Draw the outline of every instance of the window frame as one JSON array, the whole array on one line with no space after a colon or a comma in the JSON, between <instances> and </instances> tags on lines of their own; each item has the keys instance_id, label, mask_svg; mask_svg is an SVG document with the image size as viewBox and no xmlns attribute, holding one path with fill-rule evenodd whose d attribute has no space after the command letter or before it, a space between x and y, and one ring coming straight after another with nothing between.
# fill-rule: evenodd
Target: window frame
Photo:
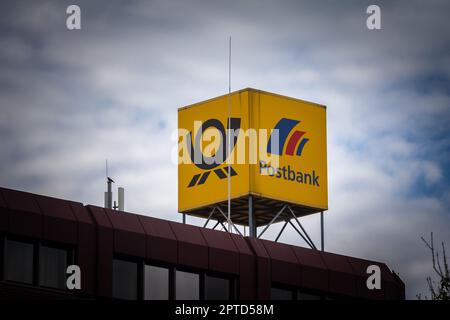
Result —
<instances>
[{"instance_id":1,"label":"window frame","mask_svg":"<svg viewBox=\"0 0 450 320\"><path fill-rule=\"evenodd\" d=\"M236 282L237 282L236 278L229 274L218 273L216 272L212 272L206 271L208 272L203 272L202 276L203 278L203 284L202 288L203 294L203 300L207 300L206 297L206 278L207 276L211 277L220 278L228 281L228 299L223 301L232 301L237 299L237 291L236 293L237 287Z\"/></svg>"},{"instance_id":2,"label":"window frame","mask_svg":"<svg viewBox=\"0 0 450 320\"><path fill-rule=\"evenodd\" d=\"M53 248L61 249L66 251L66 267L77 263L76 249L73 245L38 239L30 238L30 237L14 235L5 233L6 234L0 234L0 282L21 286L31 287L51 291L66 292L64 293L72 292L65 285L65 289L44 286L40 285L40 250L42 246ZM5 260L7 242L8 240L24 243L31 244L33 248L33 256L32 279L32 283L25 283L6 279L6 258Z\"/></svg>"},{"instance_id":3,"label":"window frame","mask_svg":"<svg viewBox=\"0 0 450 320\"><path fill-rule=\"evenodd\" d=\"M36 279L36 269L37 265L36 258L36 241L30 238L12 235L4 235L3 240L3 249L2 253L3 261L2 267L3 275L2 280L6 283L17 285L33 287L36 287L37 284ZM27 244L32 245L32 279L31 283L27 283L6 279L6 265L7 243L8 241L12 241Z\"/></svg>"},{"instance_id":4,"label":"window frame","mask_svg":"<svg viewBox=\"0 0 450 320\"><path fill-rule=\"evenodd\" d=\"M271 283L270 290L270 300L287 301L292 301L296 300L297 296L297 288L290 286L282 284L275 283ZM272 289L274 289L288 291L291 293L291 299L289 300L285 300L273 299L272 294Z\"/></svg>"},{"instance_id":5,"label":"window frame","mask_svg":"<svg viewBox=\"0 0 450 320\"><path fill-rule=\"evenodd\" d=\"M205 277L208 276L216 277L226 279L229 281L229 300L234 300L238 299L238 285L237 287L238 276L231 274L220 273L216 272L169 263L151 259L147 259L140 257L114 253L111 263L113 264L115 259L129 262L136 263L138 268L137 277L137 286L138 292L136 300L145 300L145 265L163 268L167 269L169 277L168 280L168 301L176 301L176 272L179 271L198 275L199 279L199 301L205 301ZM113 285L113 279L114 273L111 279ZM120 300L121 299L112 297L114 299Z\"/></svg>"},{"instance_id":6,"label":"window frame","mask_svg":"<svg viewBox=\"0 0 450 320\"><path fill-rule=\"evenodd\" d=\"M324 291L320 291L312 289L304 288L305 287L290 286L285 284L277 283L271 283L271 290L272 288L291 291L292 295L292 299L296 301L302 301L298 298L300 293L316 296L320 299L316 299L321 301L326 299L326 297L330 295L330 294Z\"/></svg>"},{"instance_id":7,"label":"window frame","mask_svg":"<svg viewBox=\"0 0 450 320\"><path fill-rule=\"evenodd\" d=\"M180 267L175 266L173 267L174 277L173 281L174 293L173 300L175 301L177 300L176 295L176 272L179 271L181 272L195 274L199 276L198 286L199 292L199 297L197 301L201 301L204 300L204 289L203 291L204 285L204 273L206 272L193 268L191 268L182 266Z\"/></svg>"},{"instance_id":8,"label":"window frame","mask_svg":"<svg viewBox=\"0 0 450 320\"><path fill-rule=\"evenodd\" d=\"M127 301L120 298L114 297L114 260L119 260L132 263L135 263L137 268L136 285L137 293L135 301L143 300L144 290L144 267L145 263L144 260L139 258L121 254L114 254L111 263L112 272L111 273L111 295L112 299L117 300L122 300ZM132 301L134 300L129 300Z\"/></svg>"},{"instance_id":9,"label":"window frame","mask_svg":"<svg viewBox=\"0 0 450 320\"><path fill-rule=\"evenodd\" d=\"M4 281L4 265L5 261L4 256L6 242L5 241L5 235L1 233L0 234L0 281Z\"/></svg>"},{"instance_id":10,"label":"window frame","mask_svg":"<svg viewBox=\"0 0 450 320\"><path fill-rule=\"evenodd\" d=\"M64 289L41 285L40 272L41 265L40 264L40 259L42 247L47 247L47 248L63 250L66 252L66 270L69 265L75 264L75 259L74 250L70 246L65 244L57 243L50 241L37 241L36 246L36 250L35 254L36 258L36 266L35 270L36 274L36 286L40 288L62 291L69 291L66 285ZM66 281L67 279L67 273L66 275Z\"/></svg>"},{"instance_id":11,"label":"window frame","mask_svg":"<svg viewBox=\"0 0 450 320\"><path fill-rule=\"evenodd\" d=\"M320 301L324 300L324 296L326 295L326 292L321 292L316 290L303 288L301 287L297 287L295 293L295 299L299 301L303 300L301 299L299 299L299 294L302 293L304 294L318 297L318 299L308 299L312 301L318 300ZM304 300L302 301L306 301L308 300Z\"/></svg>"},{"instance_id":12,"label":"window frame","mask_svg":"<svg viewBox=\"0 0 450 320\"><path fill-rule=\"evenodd\" d=\"M173 286L175 278L174 275L174 266L161 263L152 261L153 262L148 262L144 261L143 266L143 274L142 285L143 289L142 300L147 301L155 301L153 300L146 300L145 297L145 284L146 286L145 280L146 282L145 275L145 267L148 266L162 268L167 269L168 273L168 297L167 301L175 300L174 299L174 290Z\"/></svg>"}]
</instances>

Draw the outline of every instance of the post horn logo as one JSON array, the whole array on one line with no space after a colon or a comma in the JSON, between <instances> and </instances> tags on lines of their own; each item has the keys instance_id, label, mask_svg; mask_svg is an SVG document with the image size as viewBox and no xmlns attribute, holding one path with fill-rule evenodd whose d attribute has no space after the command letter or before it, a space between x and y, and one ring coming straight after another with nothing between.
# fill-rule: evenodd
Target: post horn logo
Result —
<instances>
[{"instance_id":1,"label":"post horn logo","mask_svg":"<svg viewBox=\"0 0 450 320\"><path fill-rule=\"evenodd\" d=\"M212 118L202 123L200 128L195 135L194 143L192 143L192 134L190 131L186 138L188 152L191 160L199 169L204 170L203 173L196 174L192 177L188 186L188 188L204 184L212 172L220 179L225 179L228 175L228 166L225 166L219 169L218 167L223 164L228 157L228 135L232 134L232 143L230 152L233 150L237 142L241 122L241 118L231 118L228 124L227 133L225 133L225 129L222 123L217 119ZM202 153L201 146L202 135L208 128L216 128L220 133L221 140L219 143L219 147L213 156L206 156ZM230 166L230 176L236 176L237 172Z\"/></svg>"}]
</instances>

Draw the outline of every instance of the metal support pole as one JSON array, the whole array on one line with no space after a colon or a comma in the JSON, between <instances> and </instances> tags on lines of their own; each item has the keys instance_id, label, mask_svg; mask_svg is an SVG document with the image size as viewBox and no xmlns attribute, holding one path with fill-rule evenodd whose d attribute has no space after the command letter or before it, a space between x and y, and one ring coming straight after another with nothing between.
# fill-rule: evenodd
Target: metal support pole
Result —
<instances>
[{"instance_id":1,"label":"metal support pole","mask_svg":"<svg viewBox=\"0 0 450 320\"><path fill-rule=\"evenodd\" d=\"M253 237L256 238L257 236L256 222L255 220L253 204L253 199L251 195L249 195L248 202L248 211L249 231L249 237Z\"/></svg>"},{"instance_id":2,"label":"metal support pole","mask_svg":"<svg viewBox=\"0 0 450 320\"><path fill-rule=\"evenodd\" d=\"M288 222L294 229L303 239L310 247L311 249L315 249L314 248L312 245L303 235L291 221L292 220L288 220Z\"/></svg>"},{"instance_id":3,"label":"metal support pole","mask_svg":"<svg viewBox=\"0 0 450 320\"><path fill-rule=\"evenodd\" d=\"M231 233L232 229L232 225L234 226L231 221L231 149L232 151L231 142L231 111L232 107L231 96L231 49L232 42L231 41L231 35L229 41L229 73L228 108L228 125L227 136L228 140L227 147L227 165L228 165L227 169L228 174L227 179L228 195L227 193L228 207L227 223L228 225L228 232Z\"/></svg>"},{"instance_id":4,"label":"metal support pole","mask_svg":"<svg viewBox=\"0 0 450 320\"><path fill-rule=\"evenodd\" d=\"M298 219L295 215L293 211L290 207L288 207L293 217L296 221L299 226L307 238L313 249L317 250L317 248L312 240L309 236L305 229L304 229L302 225Z\"/></svg>"},{"instance_id":5,"label":"metal support pole","mask_svg":"<svg viewBox=\"0 0 450 320\"><path fill-rule=\"evenodd\" d=\"M105 206L109 209L111 209L113 208L112 204L113 200L112 193L112 179L108 178L107 185L107 206Z\"/></svg>"},{"instance_id":6,"label":"metal support pole","mask_svg":"<svg viewBox=\"0 0 450 320\"><path fill-rule=\"evenodd\" d=\"M182 223L185 224L186 224L186 215L184 212L182 215Z\"/></svg>"},{"instance_id":7,"label":"metal support pole","mask_svg":"<svg viewBox=\"0 0 450 320\"><path fill-rule=\"evenodd\" d=\"M237 233L241 236L242 236L242 234L236 226L231 222L228 226L230 228L225 228L226 231L227 229L230 234L231 232L231 228L234 228ZM216 207L217 209L227 221L228 221L227 217L221 209L220 207Z\"/></svg>"},{"instance_id":8,"label":"metal support pole","mask_svg":"<svg viewBox=\"0 0 450 320\"><path fill-rule=\"evenodd\" d=\"M216 208L214 207L210 213L207 219L207 220L204 225L203 228L207 228L206 227L210 220L213 215Z\"/></svg>"},{"instance_id":9,"label":"metal support pole","mask_svg":"<svg viewBox=\"0 0 450 320\"><path fill-rule=\"evenodd\" d=\"M223 227L224 231L229 232L225 225L224 225L222 221L220 221L220 225Z\"/></svg>"},{"instance_id":10,"label":"metal support pole","mask_svg":"<svg viewBox=\"0 0 450 320\"><path fill-rule=\"evenodd\" d=\"M220 223L220 221L217 221L217 222L212 229L215 230L215 229Z\"/></svg>"},{"instance_id":11,"label":"metal support pole","mask_svg":"<svg viewBox=\"0 0 450 320\"><path fill-rule=\"evenodd\" d=\"M321 225L321 251L324 251L324 219L323 210L320 215Z\"/></svg>"},{"instance_id":12,"label":"metal support pole","mask_svg":"<svg viewBox=\"0 0 450 320\"><path fill-rule=\"evenodd\" d=\"M278 217L285 209L287 206L288 205L284 205L280 211L276 214L270 222L257 237L260 238L264 233L270 226Z\"/></svg>"}]
</instances>

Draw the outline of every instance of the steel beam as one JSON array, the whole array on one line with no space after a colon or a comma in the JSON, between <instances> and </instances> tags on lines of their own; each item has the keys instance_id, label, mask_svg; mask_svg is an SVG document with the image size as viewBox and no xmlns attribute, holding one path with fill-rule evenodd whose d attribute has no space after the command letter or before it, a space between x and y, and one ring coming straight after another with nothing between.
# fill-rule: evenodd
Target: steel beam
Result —
<instances>
[{"instance_id":1,"label":"steel beam","mask_svg":"<svg viewBox=\"0 0 450 320\"><path fill-rule=\"evenodd\" d=\"M290 211L292 215L303 232L309 241L309 242L313 249L317 250L317 248L312 240L309 236L305 229L304 229L302 225L295 215L292 209L288 206L288 208Z\"/></svg>"},{"instance_id":2,"label":"steel beam","mask_svg":"<svg viewBox=\"0 0 450 320\"><path fill-rule=\"evenodd\" d=\"M254 212L253 201L253 197L250 195L249 194L248 201L248 212L249 232L249 237L257 237L257 231L255 217Z\"/></svg>"},{"instance_id":3,"label":"steel beam","mask_svg":"<svg viewBox=\"0 0 450 320\"><path fill-rule=\"evenodd\" d=\"M206 222L205 223L203 227L204 228L206 227L215 211L216 208L214 207L208 217Z\"/></svg>"},{"instance_id":4,"label":"steel beam","mask_svg":"<svg viewBox=\"0 0 450 320\"><path fill-rule=\"evenodd\" d=\"M275 240L276 243L282 234L284 230L288 223L288 220L286 220L285 223L279 233Z\"/></svg>"},{"instance_id":5,"label":"steel beam","mask_svg":"<svg viewBox=\"0 0 450 320\"><path fill-rule=\"evenodd\" d=\"M239 230L231 221L230 219L230 225L235 229L238 234L242 236L242 234ZM218 211L222 214L227 221L228 221L228 217L225 214L221 209L220 207L217 207Z\"/></svg>"},{"instance_id":6,"label":"steel beam","mask_svg":"<svg viewBox=\"0 0 450 320\"><path fill-rule=\"evenodd\" d=\"M293 227L296 232L297 230L297 232L310 247L310 248L314 249L312 245L311 244L295 226L291 221L292 220L288 220L289 224Z\"/></svg>"},{"instance_id":7,"label":"steel beam","mask_svg":"<svg viewBox=\"0 0 450 320\"><path fill-rule=\"evenodd\" d=\"M320 215L321 223L321 251L324 251L324 217L323 210Z\"/></svg>"},{"instance_id":8,"label":"steel beam","mask_svg":"<svg viewBox=\"0 0 450 320\"><path fill-rule=\"evenodd\" d=\"M267 226L266 224L266 226L263 230L258 236L257 238L260 238L265 232L280 215L284 211L287 206L288 205L284 205L281 209L273 218Z\"/></svg>"}]
</instances>

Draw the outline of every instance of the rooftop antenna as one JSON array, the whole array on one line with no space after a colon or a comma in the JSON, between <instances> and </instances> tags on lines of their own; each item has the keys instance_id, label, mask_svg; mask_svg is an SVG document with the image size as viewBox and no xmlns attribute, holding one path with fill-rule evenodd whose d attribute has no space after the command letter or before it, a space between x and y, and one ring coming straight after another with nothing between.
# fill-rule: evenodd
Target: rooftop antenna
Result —
<instances>
[{"instance_id":1,"label":"rooftop antenna","mask_svg":"<svg viewBox=\"0 0 450 320\"><path fill-rule=\"evenodd\" d=\"M228 173L227 177L228 187L228 215L227 220L228 228L228 232L232 233L231 216L231 131L231 75L231 35L229 38L229 68L228 95L228 142L227 146L228 146L227 150L228 158Z\"/></svg>"},{"instance_id":2,"label":"rooftop antenna","mask_svg":"<svg viewBox=\"0 0 450 320\"><path fill-rule=\"evenodd\" d=\"M125 191L123 187L119 187L118 190L118 210L120 211L124 211L125 197Z\"/></svg>"},{"instance_id":3,"label":"rooftop antenna","mask_svg":"<svg viewBox=\"0 0 450 320\"><path fill-rule=\"evenodd\" d=\"M112 183L114 183L113 179L111 179L108 175L108 161L106 158L106 168L105 166L106 171L107 189L107 190L105 193L105 208L111 209L113 208L112 201L113 196L112 193Z\"/></svg>"}]
</instances>

